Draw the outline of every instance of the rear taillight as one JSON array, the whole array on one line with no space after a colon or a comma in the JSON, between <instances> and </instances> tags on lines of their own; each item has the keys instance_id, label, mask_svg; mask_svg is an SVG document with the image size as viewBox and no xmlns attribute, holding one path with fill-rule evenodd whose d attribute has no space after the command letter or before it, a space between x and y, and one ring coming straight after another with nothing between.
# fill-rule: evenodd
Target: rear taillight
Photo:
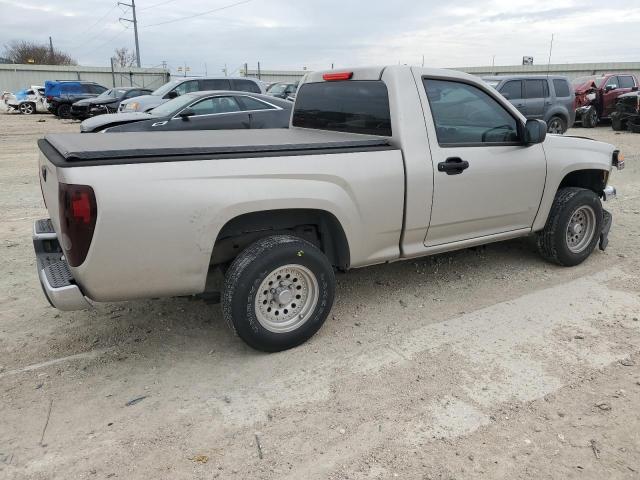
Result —
<instances>
[{"instance_id":1,"label":"rear taillight","mask_svg":"<svg viewBox=\"0 0 640 480\"><path fill-rule=\"evenodd\" d=\"M52 101L53 97L54 96L49 95L47 96L46 97L47 101L50 101L48 102Z\"/></svg>"},{"instance_id":2,"label":"rear taillight","mask_svg":"<svg viewBox=\"0 0 640 480\"><path fill-rule=\"evenodd\" d=\"M94 191L90 186L82 185L76 185L59 183L59 206L61 237L60 242L70 266L79 266L84 262L91 244L97 217L97 206Z\"/></svg>"}]
</instances>

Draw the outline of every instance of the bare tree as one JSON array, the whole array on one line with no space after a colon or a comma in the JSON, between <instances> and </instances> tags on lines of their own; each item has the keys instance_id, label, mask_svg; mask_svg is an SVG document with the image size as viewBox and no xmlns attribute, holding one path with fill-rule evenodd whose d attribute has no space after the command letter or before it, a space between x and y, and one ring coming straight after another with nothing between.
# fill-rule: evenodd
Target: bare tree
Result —
<instances>
[{"instance_id":1,"label":"bare tree","mask_svg":"<svg viewBox=\"0 0 640 480\"><path fill-rule=\"evenodd\" d=\"M68 54L56 49L52 52L49 45L28 41L23 40L19 41L14 41L4 45L4 56L13 63L24 64L65 65L77 65L77 62Z\"/></svg>"},{"instance_id":2,"label":"bare tree","mask_svg":"<svg viewBox=\"0 0 640 480\"><path fill-rule=\"evenodd\" d=\"M115 49L114 60L114 65L121 67L130 67L136 64L136 56L134 52L130 51L125 47Z\"/></svg>"}]
</instances>

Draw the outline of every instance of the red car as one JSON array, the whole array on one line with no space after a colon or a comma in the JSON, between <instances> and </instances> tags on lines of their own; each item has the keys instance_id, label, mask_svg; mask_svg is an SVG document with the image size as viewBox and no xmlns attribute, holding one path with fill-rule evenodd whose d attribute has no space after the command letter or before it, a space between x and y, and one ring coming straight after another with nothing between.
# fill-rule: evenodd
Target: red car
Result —
<instances>
[{"instance_id":1,"label":"red car","mask_svg":"<svg viewBox=\"0 0 640 480\"><path fill-rule=\"evenodd\" d=\"M621 95L638 89L638 80L634 75L627 73L609 73L600 75L575 78L572 82L575 92L576 123L581 122L583 127L592 128L596 126L601 119L609 117L615 111L617 98Z\"/></svg>"}]
</instances>

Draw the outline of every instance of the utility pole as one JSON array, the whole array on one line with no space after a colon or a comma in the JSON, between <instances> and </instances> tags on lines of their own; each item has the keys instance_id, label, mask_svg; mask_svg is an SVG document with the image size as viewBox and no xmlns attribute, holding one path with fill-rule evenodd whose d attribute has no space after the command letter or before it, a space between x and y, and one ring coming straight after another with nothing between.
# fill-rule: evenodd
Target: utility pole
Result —
<instances>
[{"instance_id":1,"label":"utility pole","mask_svg":"<svg viewBox=\"0 0 640 480\"><path fill-rule=\"evenodd\" d=\"M131 0L131 4L120 2L118 2L118 5L126 6L132 9L132 15L133 19L123 18L121 16L120 20L129 22L133 23L134 31L135 42L136 60L137 67L140 68L141 66L138 35L137 20L136 13L135 0Z\"/></svg>"},{"instance_id":2,"label":"utility pole","mask_svg":"<svg viewBox=\"0 0 640 480\"><path fill-rule=\"evenodd\" d=\"M54 60L54 50L51 36L49 36L50 55L50 63L53 64Z\"/></svg>"},{"instance_id":3,"label":"utility pole","mask_svg":"<svg viewBox=\"0 0 640 480\"><path fill-rule=\"evenodd\" d=\"M260 62L257 63L257 67L258 71L257 69L258 79L262 80L261 79L261 71Z\"/></svg>"},{"instance_id":4,"label":"utility pole","mask_svg":"<svg viewBox=\"0 0 640 480\"><path fill-rule=\"evenodd\" d=\"M111 57L110 60L111 70L113 87L115 88L116 86L115 74L114 63L114 57Z\"/></svg>"}]
</instances>

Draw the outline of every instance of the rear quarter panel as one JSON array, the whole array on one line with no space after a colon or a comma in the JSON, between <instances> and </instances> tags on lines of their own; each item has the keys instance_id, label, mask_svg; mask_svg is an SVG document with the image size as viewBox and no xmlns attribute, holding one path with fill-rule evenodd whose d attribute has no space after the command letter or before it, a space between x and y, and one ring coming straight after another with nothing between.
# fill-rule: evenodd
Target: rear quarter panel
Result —
<instances>
[{"instance_id":1,"label":"rear quarter panel","mask_svg":"<svg viewBox=\"0 0 640 480\"><path fill-rule=\"evenodd\" d=\"M212 249L218 233L226 222L245 213L275 209L310 208L328 211L340 221L349 242L352 267L382 262L398 257L404 198L404 177L401 152L396 150L336 154L132 164L58 169L66 182L91 185L96 193L98 218L92 243L85 263L71 270L88 297L97 301L113 301L139 298L196 294L204 290Z\"/></svg>"}]
</instances>

